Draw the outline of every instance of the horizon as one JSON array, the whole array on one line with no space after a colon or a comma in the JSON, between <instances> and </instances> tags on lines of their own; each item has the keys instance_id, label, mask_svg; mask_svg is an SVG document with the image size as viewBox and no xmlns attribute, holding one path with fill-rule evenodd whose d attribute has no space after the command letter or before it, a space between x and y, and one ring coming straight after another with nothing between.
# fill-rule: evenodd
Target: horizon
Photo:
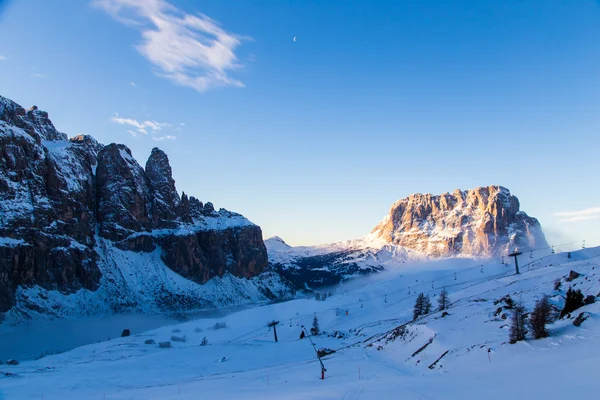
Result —
<instances>
[{"instance_id":1,"label":"horizon","mask_svg":"<svg viewBox=\"0 0 600 400\"><path fill-rule=\"evenodd\" d=\"M33 39L0 44L0 94L27 108L34 105L47 112L57 129L70 135L89 134L103 144L124 143L142 166L154 146L168 154L179 191L243 215L262 228L264 239L277 235L290 245L312 245L357 239L368 235L395 201L416 193L438 194L496 184L507 188L520 200L521 210L539 220L549 244L586 241L587 246L599 245L600 187L593 185L600 163L594 151L599 145L597 116L600 88L594 68L600 57L596 44L600 38L600 7L597 2L511 1L501 4L468 1L472 8L449 4L426 5L413 3L374 5L367 10L359 2L342 6L294 2L267 10L257 5L240 2L234 13L227 6L209 1L195 8L189 2L157 0L131 7L121 0L100 0L84 3L72 1L68 11L59 11L49 3L0 2L0 34ZM147 21L151 14L168 23L187 17L189 32L175 30L160 37ZM355 24L380 28L357 33ZM194 57L183 57L177 50L193 50ZM20 23L26 17L32 25Z\"/></svg>"}]
</instances>

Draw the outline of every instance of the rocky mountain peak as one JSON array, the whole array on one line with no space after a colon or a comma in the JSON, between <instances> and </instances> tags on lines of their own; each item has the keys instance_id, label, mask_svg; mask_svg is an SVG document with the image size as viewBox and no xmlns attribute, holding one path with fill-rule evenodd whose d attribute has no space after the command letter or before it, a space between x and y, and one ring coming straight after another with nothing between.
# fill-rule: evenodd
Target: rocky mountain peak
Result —
<instances>
[{"instance_id":1,"label":"rocky mountain peak","mask_svg":"<svg viewBox=\"0 0 600 400\"><path fill-rule=\"evenodd\" d=\"M151 212L152 218L156 227L172 227L174 222L181 214L180 210L181 202L175 186L175 182L172 177L172 170L167 156L165 152L156 147L152 149L151 154L146 163L145 169L145 173L153 193L153 198L151 208Z\"/></svg>"},{"instance_id":2,"label":"rocky mountain peak","mask_svg":"<svg viewBox=\"0 0 600 400\"><path fill-rule=\"evenodd\" d=\"M147 205L150 200L150 188L143 169L132 156L129 148L122 144L113 144L106 145L98 154L98 164L96 180L98 212L101 236L114 241L120 241L135 232L150 230L150 215Z\"/></svg>"},{"instance_id":3,"label":"rocky mountain peak","mask_svg":"<svg viewBox=\"0 0 600 400\"><path fill-rule=\"evenodd\" d=\"M418 251L426 255L437 257L461 256L492 257L507 253L517 247L524 249L537 247L547 244L538 221L521 211L518 199L505 187L494 185L467 190L457 190L439 195L425 194L414 194L394 203L388 215L373 230L371 235L390 243Z\"/></svg>"},{"instance_id":4,"label":"rocky mountain peak","mask_svg":"<svg viewBox=\"0 0 600 400\"><path fill-rule=\"evenodd\" d=\"M206 307L209 303L205 295L215 288L202 289L200 285L216 277L239 282L239 278L256 278L267 267L267 255L260 228L238 214L221 209L217 213L211 203L204 204L191 195L179 200L167 155L158 148L153 149L144 169L136 160L127 146L115 143L104 146L89 135L78 135L68 140L66 135L57 131L45 112L34 106L27 111L14 102L0 95L0 279L0 315L16 306L19 316L31 312L64 315L101 311L105 306L113 310L155 309L160 310ZM237 285L215 289L223 295L215 295L213 305L250 299ZM92 301L81 291L82 287L96 298ZM273 295L266 291L255 298L264 298ZM62 308L63 301L75 308ZM258 282L249 285L258 289Z\"/></svg>"},{"instance_id":5,"label":"rocky mountain peak","mask_svg":"<svg viewBox=\"0 0 600 400\"><path fill-rule=\"evenodd\" d=\"M8 123L24 130L39 141L41 140L54 141L67 141L67 135L57 131L50 119L47 112L39 110L37 106L33 106L27 111L22 107L13 101L4 97L0 96L0 120L4 121Z\"/></svg>"}]
</instances>

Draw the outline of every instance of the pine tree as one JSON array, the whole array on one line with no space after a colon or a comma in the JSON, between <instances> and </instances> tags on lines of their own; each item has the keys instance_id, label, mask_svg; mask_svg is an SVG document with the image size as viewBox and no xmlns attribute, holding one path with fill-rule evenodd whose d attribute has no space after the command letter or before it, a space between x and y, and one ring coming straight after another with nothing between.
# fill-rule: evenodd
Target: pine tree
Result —
<instances>
[{"instance_id":1,"label":"pine tree","mask_svg":"<svg viewBox=\"0 0 600 400\"><path fill-rule=\"evenodd\" d=\"M417 297L414 307L413 312L413 320L416 320L419 316L423 315L423 311L424 307L425 297L423 293L420 293Z\"/></svg>"},{"instance_id":2,"label":"pine tree","mask_svg":"<svg viewBox=\"0 0 600 400\"><path fill-rule=\"evenodd\" d=\"M204 337L201 342L200 345L201 346L206 346L208 343L208 341L206 337Z\"/></svg>"},{"instance_id":3,"label":"pine tree","mask_svg":"<svg viewBox=\"0 0 600 400\"><path fill-rule=\"evenodd\" d=\"M446 310L449 306L448 293L445 287L444 287L440 293L438 300L438 304L439 304L438 310L441 311Z\"/></svg>"},{"instance_id":4,"label":"pine tree","mask_svg":"<svg viewBox=\"0 0 600 400\"><path fill-rule=\"evenodd\" d=\"M512 316L512 321L509 335L510 343L513 344L519 341L525 340L526 330L526 311L523 305L517 302L514 306Z\"/></svg>"},{"instance_id":5,"label":"pine tree","mask_svg":"<svg viewBox=\"0 0 600 400\"><path fill-rule=\"evenodd\" d=\"M314 336L318 335L320 331L319 329L319 325L317 316L315 315L313 319L313 322L311 330L311 334Z\"/></svg>"},{"instance_id":6,"label":"pine tree","mask_svg":"<svg viewBox=\"0 0 600 400\"><path fill-rule=\"evenodd\" d=\"M567 289L565 304L560 314L561 318L566 315L583 306L584 304L584 296L580 289L573 290L570 286L568 290Z\"/></svg>"},{"instance_id":7,"label":"pine tree","mask_svg":"<svg viewBox=\"0 0 600 400\"><path fill-rule=\"evenodd\" d=\"M430 299L428 295L426 295L424 296L423 305L423 315L429 314L431 310L431 306L432 307Z\"/></svg>"},{"instance_id":8,"label":"pine tree","mask_svg":"<svg viewBox=\"0 0 600 400\"><path fill-rule=\"evenodd\" d=\"M552 309L547 296L543 296L536 304L533 311L531 313L529 319L530 326L535 339L543 338L549 336L549 334L546 328L546 324L549 323L550 317L551 319Z\"/></svg>"}]
</instances>

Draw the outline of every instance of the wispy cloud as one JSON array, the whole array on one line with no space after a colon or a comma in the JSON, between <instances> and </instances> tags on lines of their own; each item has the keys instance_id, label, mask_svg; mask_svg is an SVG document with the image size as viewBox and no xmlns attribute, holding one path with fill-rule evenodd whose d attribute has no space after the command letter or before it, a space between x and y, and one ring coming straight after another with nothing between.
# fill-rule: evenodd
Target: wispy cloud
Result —
<instances>
[{"instance_id":1,"label":"wispy cloud","mask_svg":"<svg viewBox=\"0 0 600 400\"><path fill-rule=\"evenodd\" d=\"M133 87L137 87L136 83L132 81L128 83L130 84L129 85Z\"/></svg>"},{"instance_id":2,"label":"wispy cloud","mask_svg":"<svg viewBox=\"0 0 600 400\"><path fill-rule=\"evenodd\" d=\"M44 79L42 78L47 78L47 75L42 73L32 73L31 76L37 78Z\"/></svg>"},{"instance_id":3,"label":"wispy cloud","mask_svg":"<svg viewBox=\"0 0 600 400\"><path fill-rule=\"evenodd\" d=\"M7 59L6 56L5 56L1 54L0 55L0 61L5 61Z\"/></svg>"},{"instance_id":4,"label":"wispy cloud","mask_svg":"<svg viewBox=\"0 0 600 400\"><path fill-rule=\"evenodd\" d=\"M235 53L236 49L244 38L226 31L215 21L203 14L188 14L164 0L94 0L92 4L102 9L118 21L140 31L142 39L135 49L156 67L155 74L179 85L190 87L201 92L217 87L228 86L244 87L242 82L229 76L230 71L242 68Z\"/></svg>"},{"instance_id":5,"label":"wispy cloud","mask_svg":"<svg viewBox=\"0 0 600 400\"><path fill-rule=\"evenodd\" d=\"M170 140L174 140L178 137L170 135L165 135L167 136L152 137L153 140L158 141Z\"/></svg>"},{"instance_id":6,"label":"wispy cloud","mask_svg":"<svg viewBox=\"0 0 600 400\"><path fill-rule=\"evenodd\" d=\"M147 120L143 121L139 121L131 118L127 118L119 117L117 113L116 115L111 118L111 122L112 121L122 125L125 125L137 128L137 132L146 135L149 130L156 133L164 128L171 127L171 124L154 121ZM131 130L128 130L129 133L133 134Z\"/></svg>"},{"instance_id":7,"label":"wispy cloud","mask_svg":"<svg viewBox=\"0 0 600 400\"><path fill-rule=\"evenodd\" d=\"M586 209L577 211L566 212L562 212L554 213L554 216L559 217L561 222L575 222L587 220L591 220L600 218L600 207L594 207Z\"/></svg>"}]
</instances>

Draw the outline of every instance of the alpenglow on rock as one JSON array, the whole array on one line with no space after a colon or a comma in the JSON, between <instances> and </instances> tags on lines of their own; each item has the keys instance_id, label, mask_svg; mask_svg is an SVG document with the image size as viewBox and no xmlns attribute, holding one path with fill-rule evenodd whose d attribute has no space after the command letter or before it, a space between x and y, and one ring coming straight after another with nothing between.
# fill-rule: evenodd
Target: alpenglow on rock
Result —
<instances>
[{"instance_id":1,"label":"alpenglow on rock","mask_svg":"<svg viewBox=\"0 0 600 400\"><path fill-rule=\"evenodd\" d=\"M267 255L260 228L240 215L223 209L216 211L211 203L204 204L193 197L177 193L167 155L159 149L153 149L145 167L140 166L127 147L121 144L102 145L90 136L80 135L70 139L55 129L46 112L33 108L27 111L12 101L0 96L0 314L13 310L13 315L26 316L33 313L70 316L121 311L181 311L279 298L291 294L287 283L274 274L266 273Z\"/></svg>"},{"instance_id":2,"label":"alpenglow on rock","mask_svg":"<svg viewBox=\"0 0 600 400\"><path fill-rule=\"evenodd\" d=\"M530 217L520 209L519 201L509 190L501 186L488 186L464 191L458 190L440 195L422 194L414 194L393 204L388 215L375 227L370 236L382 239L386 242L414 250L427 256L438 257L463 256L468 257L495 257L503 255L516 249L525 250L547 246L547 242L537 219Z\"/></svg>"}]
</instances>

